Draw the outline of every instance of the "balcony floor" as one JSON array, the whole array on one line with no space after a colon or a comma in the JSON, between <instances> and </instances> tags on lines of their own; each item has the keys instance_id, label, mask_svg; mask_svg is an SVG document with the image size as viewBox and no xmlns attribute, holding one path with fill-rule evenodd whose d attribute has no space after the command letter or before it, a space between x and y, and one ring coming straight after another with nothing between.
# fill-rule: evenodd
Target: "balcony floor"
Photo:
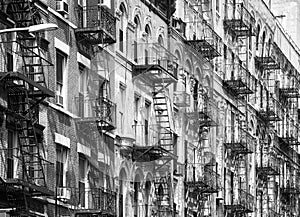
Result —
<instances>
[{"instance_id":1,"label":"balcony floor","mask_svg":"<svg viewBox=\"0 0 300 217\"><path fill-rule=\"evenodd\" d=\"M236 80L227 80L223 81L223 86L232 93L236 95L241 95L252 94L254 93L253 90L250 89L247 84L240 79Z\"/></svg>"},{"instance_id":2,"label":"balcony floor","mask_svg":"<svg viewBox=\"0 0 300 217\"><path fill-rule=\"evenodd\" d=\"M242 37L255 36L255 32L247 25L242 21L244 20L238 19L233 19L231 20L224 20L224 26L230 30L234 35L238 37Z\"/></svg>"},{"instance_id":3,"label":"balcony floor","mask_svg":"<svg viewBox=\"0 0 300 217\"><path fill-rule=\"evenodd\" d=\"M75 30L76 36L78 40L78 41L87 42L94 45L99 44L112 44L116 42L116 40L114 36L112 35L107 31L99 26L100 27L93 27L79 28Z\"/></svg>"}]
</instances>

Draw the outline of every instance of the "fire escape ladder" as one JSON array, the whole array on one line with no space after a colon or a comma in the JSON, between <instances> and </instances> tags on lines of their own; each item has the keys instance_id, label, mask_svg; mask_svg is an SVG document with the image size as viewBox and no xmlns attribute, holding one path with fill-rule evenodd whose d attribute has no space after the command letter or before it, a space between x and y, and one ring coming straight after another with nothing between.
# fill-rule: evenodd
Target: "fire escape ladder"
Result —
<instances>
[{"instance_id":1,"label":"fire escape ladder","mask_svg":"<svg viewBox=\"0 0 300 217\"><path fill-rule=\"evenodd\" d=\"M16 40L11 40L7 42L15 46L15 53L19 61L16 69L8 72L0 79L4 81L8 97L7 115L14 121L16 131L18 135L18 152L17 157L20 162L20 166L17 177L9 178L6 181L6 188L8 201L15 208L9 213L13 216L34 216L31 211L36 210L33 204L34 197L45 196L50 196L54 193L47 188L44 166L50 163L43 158L44 153L42 137L44 127L39 124L39 104L47 97L53 97L54 93L47 88L44 73L44 67L53 65L44 58L39 46L39 34L17 33ZM25 27L40 23L38 9L34 7L33 1L26 0L18 1L14 0L12 1L5 1L6 7L6 12L15 22L17 27Z\"/></svg>"},{"instance_id":2,"label":"fire escape ladder","mask_svg":"<svg viewBox=\"0 0 300 217\"><path fill-rule=\"evenodd\" d=\"M172 191L171 177L168 174L168 176L164 176L156 177L154 181L155 190L155 194L157 199L157 212L159 213L158 216L164 215L164 213L169 213L169 214L173 213Z\"/></svg>"},{"instance_id":3,"label":"fire escape ladder","mask_svg":"<svg viewBox=\"0 0 300 217\"><path fill-rule=\"evenodd\" d=\"M174 141L174 134L172 125L171 121L171 109L170 102L167 95L166 94L166 90L158 93L153 96L154 106L154 110L156 119L158 126L160 129L160 133L161 137L160 140L161 144L160 145L171 151L173 151Z\"/></svg>"}]
</instances>

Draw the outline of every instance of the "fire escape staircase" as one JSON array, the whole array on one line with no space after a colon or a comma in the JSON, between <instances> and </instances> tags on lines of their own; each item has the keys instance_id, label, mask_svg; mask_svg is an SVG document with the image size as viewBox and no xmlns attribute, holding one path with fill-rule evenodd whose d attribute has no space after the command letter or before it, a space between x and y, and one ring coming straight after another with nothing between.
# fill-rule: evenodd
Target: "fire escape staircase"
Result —
<instances>
[{"instance_id":1,"label":"fire escape staircase","mask_svg":"<svg viewBox=\"0 0 300 217\"><path fill-rule=\"evenodd\" d=\"M17 33L17 40L12 42L16 44L18 48L17 54L22 60L22 68L16 69L20 71L11 71L1 74L0 81L4 81L8 96L8 102L7 115L13 118L18 134L18 145L19 155L18 157L21 163L22 171L18 178L6 179L7 191L7 197L10 204L14 209L11 212L11 216L34 216L31 211L34 210L33 198L40 196L50 196L54 193L49 190L46 183L45 170L45 166L51 163L44 160L43 153L44 150L40 133L42 133L44 127L38 124L39 108L39 104L47 97L53 97L54 93L47 88L44 73L44 67L52 64L41 56L41 49L38 45L39 36L31 34ZM30 0L26 1L10 1L7 5L7 11L14 20L18 28L36 24L34 19L37 12Z\"/></svg>"},{"instance_id":2,"label":"fire escape staircase","mask_svg":"<svg viewBox=\"0 0 300 217\"><path fill-rule=\"evenodd\" d=\"M160 177L156 177L154 181L155 191L155 193L157 200L156 199L157 204L156 204L158 215L159 216L163 215L167 213L173 213L172 191L172 184L170 176L162 176Z\"/></svg>"}]
</instances>

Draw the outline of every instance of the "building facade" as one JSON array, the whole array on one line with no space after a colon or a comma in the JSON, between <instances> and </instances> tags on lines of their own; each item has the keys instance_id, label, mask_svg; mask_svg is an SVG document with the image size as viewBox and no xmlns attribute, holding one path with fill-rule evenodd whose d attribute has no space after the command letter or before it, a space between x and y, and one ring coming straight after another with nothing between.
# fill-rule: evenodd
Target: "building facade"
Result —
<instances>
[{"instance_id":1,"label":"building facade","mask_svg":"<svg viewBox=\"0 0 300 217\"><path fill-rule=\"evenodd\" d=\"M300 52L279 21L271 3L260 0L166 0L160 1L140 0L1 0L0 21L0 136L0 216L141 217L190 217L209 216L238 217L242 216L261 217L282 216L287 217L300 215L299 197L300 193L299 116L299 88ZM41 24L56 24L57 28L53 29Z\"/></svg>"}]
</instances>

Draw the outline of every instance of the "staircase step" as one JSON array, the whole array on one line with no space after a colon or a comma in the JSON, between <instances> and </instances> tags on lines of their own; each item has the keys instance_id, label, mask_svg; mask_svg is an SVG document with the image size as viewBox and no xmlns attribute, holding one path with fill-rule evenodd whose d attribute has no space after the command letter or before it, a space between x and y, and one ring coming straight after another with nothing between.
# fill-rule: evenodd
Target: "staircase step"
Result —
<instances>
[{"instance_id":1,"label":"staircase step","mask_svg":"<svg viewBox=\"0 0 300 217\"><path fill-rule=\"evenodd\" d=\"M42 66L42 64L40 63L37 63L33 64L27 64L24 66L22 67L33 67Z\"/></svg>"}]
</instances>

